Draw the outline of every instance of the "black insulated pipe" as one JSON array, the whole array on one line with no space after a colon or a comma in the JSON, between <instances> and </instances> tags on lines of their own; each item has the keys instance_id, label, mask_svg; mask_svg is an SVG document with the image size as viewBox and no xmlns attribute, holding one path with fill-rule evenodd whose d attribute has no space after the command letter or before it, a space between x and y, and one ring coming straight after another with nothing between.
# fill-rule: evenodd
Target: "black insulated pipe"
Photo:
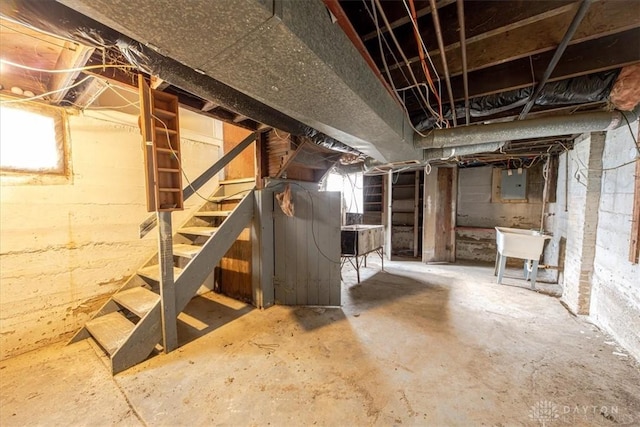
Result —
<instances>
[{"instance_id":1,"label":"black insulated pipe","mask_svg":"<svg viewBox=\"0 0 640 427\"><path fill-rule=\"evenodd\" d=\"M556 49L554 54L534 92L529 99L519 116L518 120L522 120L527 116L551 75L569 43L579 26L587 12L593 0L583 0L564 36L561 42Z\"/></svg>"}]
</instances>

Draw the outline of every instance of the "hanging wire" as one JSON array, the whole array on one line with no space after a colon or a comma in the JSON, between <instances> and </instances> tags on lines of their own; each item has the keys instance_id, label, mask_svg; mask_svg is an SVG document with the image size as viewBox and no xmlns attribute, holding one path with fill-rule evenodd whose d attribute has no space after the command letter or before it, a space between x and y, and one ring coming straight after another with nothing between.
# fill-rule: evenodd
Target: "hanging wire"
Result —
<instances>
[{"instance_id":1,"label":"hanging wire","mask_svg":"<svg viewBox=\"0 0 640 427\"><path fill-rule=\"evenodd\" d=\"M403 69L400 63L389 43L381 32L379 26L377 16L377 10L374 4L374 0L371 0L373 12L369 8L366 0L362 0L366 10L373 22L376 29L381 57L385 71L398 101L403 108L408 119L409 124L415 132L424 137L425 135L416 129L411 120L407 106L400 97L391 76L382 45L382 42L384 42L389 52L393 58L404 79L409 82L410 81ZM428 117L430 112L432 116L437 117L438 115L432 108L420 90L414 85L413 87L409 87L405 90L411 90L419 105L422 110ZM424 104L420 102L420 98L425 99ZM426 107L429 111L428 113L425 107Z\"/></svg>"},{"instance_id":2,"label":"hanging wire","mask_svg":"<svg viewBox=\"0 0 640 427\"><path fill-rule=\"evenodd\" d=\"M82 84L89 79L93 78L93 76L87 76L79 81L71 85L62 88L47 92L42 94L27 98L16 99L8 100L4 100L0 101L0 104L18 103L22 102L26 102L42 98L55 93L63 92L76 87Z\"/></svg>"},{"instance_id":3,"label":"hanging wire","mask_svg":"<svg viewBox=\"0 0 640 427\"><path fill-rule=\"evenodd\" d=\"M94 65L74 68L66 69L58 69L52 70L44 69L23 65L6 60L0 58L0 63L27 70L48 73L65 73L95 69L113 68L128 69L134 69L138 67L131 65L108 64L100 65Z\"/></svg>"}]
</instances>

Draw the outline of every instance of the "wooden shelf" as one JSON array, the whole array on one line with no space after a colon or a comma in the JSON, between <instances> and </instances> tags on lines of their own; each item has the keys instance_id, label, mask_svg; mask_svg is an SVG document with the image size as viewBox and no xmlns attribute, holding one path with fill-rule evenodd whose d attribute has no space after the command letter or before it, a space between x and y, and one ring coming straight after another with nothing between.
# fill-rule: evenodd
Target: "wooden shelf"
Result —
<instances>
[{"instance_id":1,"label":"wooden shelf","mask_svg":"<svg viewBox=\"0 0 640 427\"><path fill-rule=\"evenodd\" d=\"M159 108L155 107L157 108L154 108L154 115L157 117L165 119L172 119L176 117L176 113L174 112Z\"/></svg>"},{"instance_id":2,"label":"wooden shelf","mask_svg":"<svg viewBox=\"0 0 640 427\"><path fill-rule=\"evenodd\" d=\"M141 124L145 146L146 183L147 191L147 206L149 211L170 211L183 209L182 175L180 169L180 160L181 152L179 130L178 98L174 95L152 89L148 85L143 78L139 78L139 85L141 101Z\"/></svg>"},{"instance_id":3,"label":"wooden shelf","mask_svg":"<svg viewBox=\"0 0 640 427\"><path fill-rule=\"evenodd\" d=\"M177 130L172 129L168 128L165 129L164 127L160 126L156 126L155 129L156 132L159 133L163 134L176 135L178 134Z\"/></svg>"}]
</instances>

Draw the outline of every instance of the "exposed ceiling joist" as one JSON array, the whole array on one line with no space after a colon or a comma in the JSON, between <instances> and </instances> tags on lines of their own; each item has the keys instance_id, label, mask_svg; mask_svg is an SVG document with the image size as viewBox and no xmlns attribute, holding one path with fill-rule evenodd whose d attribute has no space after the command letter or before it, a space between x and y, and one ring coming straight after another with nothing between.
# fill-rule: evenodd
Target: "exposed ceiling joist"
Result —
<instances>
[{"instance_id":1,"label":"exposed ceiling joist","mask_svg":"<svg viewBox=\"0 0 640 427\"><path fill-rule=\"evenodd\" d=\"M61 50L60 54L54 68L57 70L78 70L65 73L58 73L52 74L49 84L48 90L54 92L50 96L50 102L56 104L63 100L68 92L68 90L60 90L70 86L76 79L80 72L80 68L85 65L93 53L95 48L82 45L69 41L65 41L65 48Z\"/></svg>"},{"instance_id":2,"label":"exposed ceiling joist","mask_svg":"<svg viewBox=\"0 0 640 427\"><path fill-rule=\"evenodd\" d=\"M568 12L553 16L545 20L528 24L512 30L508 34L500 33L478 39L466 38L467 47L468 67L469 72L477 70L554 50L563 36L573 17L573 8ZM570 42L571 45L622 32L639 27L640 2L633 2L628 8L612 7L611 0L607 2L597 2L593 4ZM450 74L455 76L462 73L462 66L460 46L458 42L445 46ZM439 49L429 51L437 71L442 73L442 65L439 59ZM421 67L417 57L412 59L414 72L418 72ZM395 79L402 79L401 71L396 68L391 76Z\"/></svg>"}]
</instances>

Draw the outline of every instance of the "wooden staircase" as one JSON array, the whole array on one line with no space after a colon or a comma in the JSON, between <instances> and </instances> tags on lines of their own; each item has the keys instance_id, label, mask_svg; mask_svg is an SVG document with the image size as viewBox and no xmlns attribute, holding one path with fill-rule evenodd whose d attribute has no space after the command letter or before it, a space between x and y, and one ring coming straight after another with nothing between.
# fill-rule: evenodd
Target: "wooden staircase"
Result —
<instances>
[{"instance_id":1,"label":"wooden staircase","mask_svg":"<svg viewBox=\"0 0 640 427\"><path fill-rule=\"evenodd\" d=\"M173 236L173 286L175 297L175 316L182 311L253 217L253 190L255 183L253 178L223 181L214 194ZM70 343L93 337L110 358L112 373L116 374L143 361L159 346L163 346L163 310L161 298L162 276L158 253L137 271L72 339ZM177 319L173 318L164 320L175 324Z\"/></svg>"}]
</instances>

